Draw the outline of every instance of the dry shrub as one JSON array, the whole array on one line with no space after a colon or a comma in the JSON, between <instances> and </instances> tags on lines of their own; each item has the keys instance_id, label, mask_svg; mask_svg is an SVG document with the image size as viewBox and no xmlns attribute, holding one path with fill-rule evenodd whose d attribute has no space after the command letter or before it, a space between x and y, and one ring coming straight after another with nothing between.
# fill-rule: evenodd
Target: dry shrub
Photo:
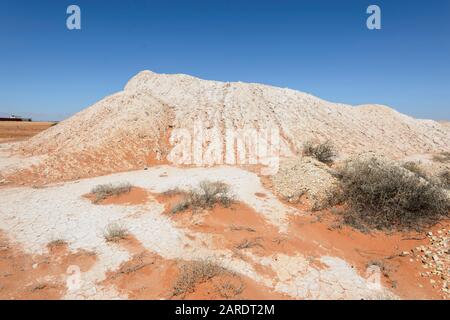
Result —
<instances>
[{"instance_id":1,"label":"dry shrub","mask_svg":"<svg viewBox=\"0 0 450 320\"><path fill-rule=\"evenodd\" d=\"M121 183L116 185L110 184L104 184L95 186L91 191L91 192L95 197L94 202L97 203L107 198L112 196L116 196L121 194L130 192L131 188L132 188L131 184L127 183Z\"/></svg>"},{"instance_id":2,"label":"dry shrub","mask_svg":"<svg viewBox=\"0 0 450 320\"><path fill-rule=\"evenodd\" d=\"M242 280L238 276L233 278L222 281L217 285L215 287L220 296L225 299L232 299L239 295L244 291L245 285Z\"/></svg>"},{"instance_id":3,"label":"dry shrub","mask_svg":"<svg viewBox=\"0 0 450 320\"><path fill-rule=\"evenodd\" d=\"M417 229L434 224L445 215L449 214L450 204L449 198L438 184L425 180L399 166L381 161L375 158L363 160L359 159L347 162L339 172L342 194L349 208L343 216L345 222L358 228L393 229Z\"/></svg>"},{"instance_id":4,"label":"dry shrub","mask_svg":"<svg viewBox=\"0 0 450 320\"><path fill-rule=\"evenodd\" d=\"M437 162L446 163L450 162L450 152L442 152L433 156L433 160Z\"/></svg>"},{"instance_id":5,"label":"dry shrub","mask_svg":"<svg viewBox=\"0 0 450 320\"><path fill-rule=\"evenodd\" d=\"M171 208L171 213L173 214L177 214L175 213L181 212L188 209L189 207L189 203L187 199L185 198L183 199L182 199L178 202Z\"/></svg>"},{"instance_id":6,"label":"dry shrub","mask_svg":"<svg viewBox=\"0 0 450 320\"><path fill-rule=\"evenodd\" d=\"M184 264L181 267L180 273L174 285L173 290L173 296L177 296L187 294L185 293L193 292L197 284L205 282L211 279L216 276L223 274L230 273L229 271L218 265L210 261L204 260L197 261L191 261Z\"/></svg>"},{"instance_id":7,"label":"dry shrub","mask_svg":"<svg viewBox=\"0 0 450 320\"><path fill-rule=\"evenodd\" d=\"M235 246L235 248L240 250L245 249L256 247L263 247L260 242L263 239L259 237L258 238L250 239L245 239L241 242Z\"/></svg>"},{"instance_id":8,"label":"dry shrub","mask_svg":"<svg viewBox=\"0 0 450 320\"><path fill-rule=\"evenodd\" d=\"M185 210L189 208L196 209L205 209L214 207L217 203L225 207L229 207L234 201L234 197L232 194L228 185L222 182L213 182L205 180L205 181L200 182L199 187L184 193L184 198L182 199L172 207L171 212L176 213Z\"/></svg>"},{"instance_id":9,"label":"dry shrub","mask_svg":"<svg viewBox=\"0 0 450 320\"><path fill-rule=\"evenodd\" d=\"M189 201L193 207L206 208L212 208L217 202L226 207L227 207L231 204L233 200L233 196L231 195L229 186L225 183L219 181L213 182L207 180L200 182L198 189L193 190L188 194L190 201Z\"/></svg>"},{"instance_id":10,"label":"dry shrub","mask_svg":"<svg viewBox=\"0 0 450 320\"><path fill-rule=\"evenodd\" d=\"M58 239L50 241L47 245L49 247L56 247L65 245L68 243L65 240L61 239Z\"/></svg>"},{"instance_id":11,"label":"dry shrub","mask_svg":"<svg viewBox=\"0 0 450 320\"><path fill-rule=\"evenodd\" d=\"M310 140L309 140L304 143L303 148L303 155L310 156L315 158L319 161L325 163L332 163L337 154L336 150L332 142L328 140L322 143L316 143Z\"/></svg>"},{"instance_id":12,"label":"dry shrub","mask_svg":"<svg viewBox=\"0 0 450 320\"><path fill-rule=\"evenodd\" d=\"M112 242L116 242L127 237L128 233L128 232L125 228L120 225L116 223L110 223L106 228L106 229L104 233L104 237L107 241Z\"/></svg>"},{"instance_id":13,"label":"dry shrub","mask_svg":"<svg viewBox=\"0 0 450 320\"><path fill-rule=\"evenodd\" d=\"M441 172L440 172L438 176L439 179L443 187L447 189L450 189L450 170L445 170Z\"/></svg>"},{"instance_id":14,"label":"dry shrub","mask_svg":"<svg viewBox=\"0 0 450 320\"><path fill-rule=\"evenodd\" d=\"M420 166L421 165L417 163L412 161L410 161L403 164L402 167L406 169L420 177L424 179L428 179L428 176Z\"/></svg>"},{"instance_id":15,"label":"dry shrub","mask_svg":"<svg viewBox=\"0 0 450 320\"><path fill-rule=\"evenodd\" d=\"M333 186L328 189L323 191L323 195L320 199L316 199L313 203L311 207L311 211L318 211L323 210L328 208L332 208L337 205L342 203L345 201L345 197L341 188L337 186Z\"/></svg>"},{"instance_id":16,"label":"dry shrub","mask_svg":"<svg viewBox=\"0 0 450 320\"><path fill-rule=\"evenodd\" d=\"M179 195L184 193L180 188L176 187L171 189L170 189L163 192L163 195L166 196L170 197L173 196Z\"/></svg>"}]
</instances>

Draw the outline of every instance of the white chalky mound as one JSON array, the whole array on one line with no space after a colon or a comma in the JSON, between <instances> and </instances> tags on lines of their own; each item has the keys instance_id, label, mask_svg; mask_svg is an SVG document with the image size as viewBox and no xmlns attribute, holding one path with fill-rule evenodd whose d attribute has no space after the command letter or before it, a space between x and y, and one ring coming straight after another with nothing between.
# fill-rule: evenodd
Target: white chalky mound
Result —
<instances>
[{"instance_id":1,"label":"white chalky mound","mask_svg":"<svg viewBox=\"0 0 450 320\"><path fill-rule=\"evenodd\" d=\"M50 154L45 161L31 169L35 177L44 176L48 179L71 179L139 168L153 164L158 160L164 160L171 147L168 142L171 130L178 128L191 129L195 121L200 120L206 128L217 127L223 132L227 128L279 128L281 136L281 152L285 157L299 152L304 141L312 138L324 140L331 139L342 155L371 150L393 157L419 153L450 150L450 128L432 120L417 120L384 106L376 105L353 106L328 102L308 94L293 90L252 83L232 83L204 80L181 74L171 75L142 71L131 79L122 91L107 97L68 119L30 139L19 146L19 150L26 155Z\"/></svg>"}]
</instances>

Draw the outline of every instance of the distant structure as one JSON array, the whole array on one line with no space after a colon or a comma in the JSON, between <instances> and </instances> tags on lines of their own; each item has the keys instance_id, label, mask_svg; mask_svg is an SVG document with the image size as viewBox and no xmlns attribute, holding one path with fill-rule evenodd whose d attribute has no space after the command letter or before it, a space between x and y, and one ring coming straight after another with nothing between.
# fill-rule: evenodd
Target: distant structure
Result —
<instances>
[{"instance_id":1,"label":"distant structure","mask_svg":"<svg viewBox=\"0 0 450 320\"><path fill-rule=\"evenodd\" d=\"M0 117L0 121L24 121L31 122L32 120L32 118L24 118L19 116L13 115L9 116L11 117Z\"/></svg>"}]
</instances>

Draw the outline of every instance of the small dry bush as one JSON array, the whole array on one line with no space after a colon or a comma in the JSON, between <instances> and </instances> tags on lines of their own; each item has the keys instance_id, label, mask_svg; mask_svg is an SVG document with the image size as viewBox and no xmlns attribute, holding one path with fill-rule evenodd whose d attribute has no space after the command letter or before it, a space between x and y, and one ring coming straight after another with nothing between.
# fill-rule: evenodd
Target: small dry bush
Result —
<instances>
[{"instance_id":1,"label":"small dry bush","mask_svg":"<svg viewBox=\"0 0 450 320\"><path fill-rule=\"evenodd\" d=\"M106 229L104 233L104 237L107 241L111 242L115 242L126 238L128 234L128 231L123 227L117 223L110 223L106 228Z\"/></svg>"},{"instance_id":2,"label":"small dry bush","mask_svg":"<svg viewBox=\"0 0 450 320\"><path fill-rule=\"evenodd\" d=\"M428 176L420 166L421 165L417 163L412 161L410 161L403 164L402 167L406 169L420 177L424 179L428 179Z\"/></svg>"},{"instance_id":3,"label":"small dry bush","mask_svg":"<svg viewBox=\"0 0 450 320\"><path fill-rule=\"evenodd\" d=\"M319 161L325 163L332 163L337 154L336 150L332 142L328 140L322 143L316 143L311 140L309 140L304 143L303 148L303 155L310 156L315 158Z\"/></svg>"},{"instance_id":4,"label":"small dry bush","mask_svg":"<svg viewBox=\"0 0 450 320\"><path fill-rule=\"evenodd\" d=\"M210 261L204 260L200 260L198 261L193 261L185 263L181 267L180 273L174 285L173 290L173 296L177 296L187 294L185 293L193 292L197 284L203 283L209 280L218 275L230 273L231 272L222 267Z\"/></svg>"},{"instance_id":5,"label":"small dry bush","mask_svg":"<svg viewBox=\"0 0 450 320\"><path fill-rule=\"evenodd\" d=\"M181 212L188 209L189 207L189 203L187 199L185 198L183 199L182 199L178 202L171 208L171 213L173 214L177 214L175 213Z\"/></svg>"},{"instance_id":6,"label":"small dry bush","mask_svg":"<svg viewBox=\"0 0 450 320\"><path fill-rule=\"evenodd\" d=\"M172 213L176 213L185 210L189 208L196 209L205 209L214 207L217 203L225 207L229 207L234 201L234 197L230 190L230 187L226 184L222 182L213 182L205 180L200 183L198 188L186 192L184 198L174 205L171 210Z\"/></svg>"},{"instance_id":7,"label":"small dry bush","mask_svg":"<svg viewBox=\"0 0 450 320\"><path fill-rule=\"evenodd\" d=\"M437 162L447 163L450 162L450 152L442 152L433 156L433 160Z\"/></svg>"},{"instance_id":8,"label":"small dry bush","mask_svg":"<svg viewBox=\"0 0 450 320\"><path fill-rule=\"evenodd\" d=\"M229 186L225 183L219 181L213 182L207 180L200 182L198 189L194 190L189 193L190 202L194 207L205 208L211 208L217 203L227 207L233 202L233 196L231 195Z\"/></svg>"},{"instance_id":9,"label":"small dry bush","mask_svg":"<svg viewBox=\"0 0 450 320\"><path fill-rule=\"evenodd\" d=\"M345 222L358 228L393 229L401 230L408 229L420 229L435 223L444 216L448 215L450 207L450 201L444 190L438 184L425 180L397 165L384 162L374 158L364 160L360 159L347 162L339 172L341 193L349 208L343 216Z\"/></svg>"},{"instance_id":10,"label":"small dry bush","mask_svg":"<svg viewBox=\"0 0 450 320\"><path fill-rule=\"evenodd\" d=\"M447 189L450 189L450 170L445 170L441 172L440 172L438 176L439 179L443 187Z\"/></svg>"},{"instance_id":11,"label":"small dry bush","mask_svg":"<svg viewBox=\"0 0 450 320\"><path fill-rule=\"evenodd\" d=\"M234 299L244 291L245 285L241 279L237 278L238 279L225 279L227 280L221 282L217 285L215 286L217 291L222 298L229 299Z\"/></svg>"},{"instance_id":12,"label":"small dry bush","mask_svg":"<svg viewBox=\"0 0 450 320\"><path fill-rule=\"evenodd\" d=\"M111 196L114 196L130 192L131 188L132 188L131 184L127 183L121 183L116 185L110 184L104 184L95 186L91 191L91 192L95 197L94 202L96 203L105 199Z\"/></svg>"},{"instance_id":13,"label":"small dry bush","mask_svg":"<svg viewBox=\"0 0 450 320\"><path fill-rule=\"evenodd\" d=\"M180 188L176 187L175 188L169 189L163 192L163 195L165 196L172 197L170 196L174 196L185 193Z\"/></svg>"},{"instance_id":14,"label":"small dry bush","mask_svg":"<svg viewBox=\"0 0 450 320\"><path fill-rule=\"evenodd\" d=\"M47 245L50 247L55 247L65 245L68 243L65 240L61 239L57 239L50 241Z\"/></svg>"},{"instance_id":15,"label":"small dry bush","mask_svg":"<svg viewBox=\"0 0 450 320\"><path fill-rule=\"evenodd\" d=\"M337 186L333 186L323 191L323 195L320 199L316 199L312 204L311 209L311 211L318 211L323 210L328 208L332 208L337 205L342 203L345 201L345 197L343 194L342 189Z\"/></svg>"}]
</instances>

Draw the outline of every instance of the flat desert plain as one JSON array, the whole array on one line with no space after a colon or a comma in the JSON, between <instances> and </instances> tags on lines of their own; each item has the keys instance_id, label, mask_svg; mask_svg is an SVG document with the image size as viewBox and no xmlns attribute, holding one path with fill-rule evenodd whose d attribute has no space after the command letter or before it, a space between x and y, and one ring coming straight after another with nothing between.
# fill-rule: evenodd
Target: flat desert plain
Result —
<instances>
[{"instance_id":1,"label":"flat desert plain","mask_svg":"<svg viewBox=\"0 0 450 320\"><path fill-rule=\"evenodd\" d=\"M31 137L55 124L54 122L36 122L14 121L0 121L0 142L15 141Z\"/></svg>"}]
</instances>

